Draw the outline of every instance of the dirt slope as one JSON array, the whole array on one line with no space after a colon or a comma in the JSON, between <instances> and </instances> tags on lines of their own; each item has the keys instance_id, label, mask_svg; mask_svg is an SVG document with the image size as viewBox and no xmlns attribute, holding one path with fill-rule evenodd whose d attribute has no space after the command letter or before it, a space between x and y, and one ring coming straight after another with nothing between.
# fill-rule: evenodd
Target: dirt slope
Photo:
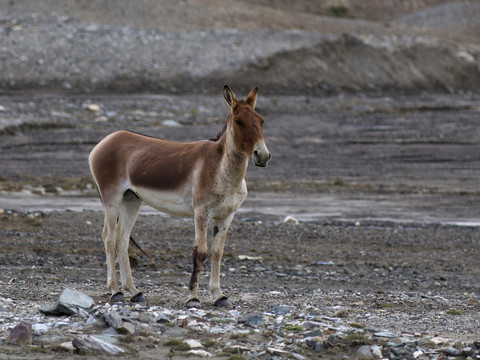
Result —
<instances>
[{"instance_id":1,"label":"dirt slope","mask_svg":"<svg viewBox=\"0 0 480 360\"><path fill-rule=\"evenodd\" d=\"M240 84L245 91L253 83L261 84L265 92L287 94L328 94L342 92L394 92L415 93L423 91L437 92L478 91L480 85L478 23L479 4L467 2L456 2L445 4L441 1L395 2L389 8L370 1L369 6L347 1L330 1L320 5L315 2L287 2L275 1L243 4L233 1L143 1L139 3L98 1L68 3L53 1L12 3L1 13L0 64L4 70L0 75L0 88L7 90L27 89L81 92L85 91L187 93L212 93L225 82Z\"/></svg>"}]
</instances>

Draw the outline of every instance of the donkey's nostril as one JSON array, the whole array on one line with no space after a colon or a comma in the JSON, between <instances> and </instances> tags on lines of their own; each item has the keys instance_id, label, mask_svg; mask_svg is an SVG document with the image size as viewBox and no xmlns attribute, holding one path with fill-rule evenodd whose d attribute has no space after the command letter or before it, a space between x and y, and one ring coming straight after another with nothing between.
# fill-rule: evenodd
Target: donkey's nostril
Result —
<instances>
[{"instance_id":1,"label":"donkey's nostril","mask_svg":"<svg viewBox=\"0 0 480 360\"><path fill-rule=\"evenodd\" d=\"M255 149L254 154L257 158L258 156L258 151L256 150Z\"/></svg>"}]
</instances>

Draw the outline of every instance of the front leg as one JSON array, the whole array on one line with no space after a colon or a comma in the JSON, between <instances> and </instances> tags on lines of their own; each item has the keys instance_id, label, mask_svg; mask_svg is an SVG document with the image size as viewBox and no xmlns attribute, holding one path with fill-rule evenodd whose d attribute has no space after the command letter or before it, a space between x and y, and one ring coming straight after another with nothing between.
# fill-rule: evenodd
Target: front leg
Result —
<instances>
[{"instance_id":1,"label":"front leg","mask_svg":"<svg viewBox=\"0 0 480 360\"><path fill-rule=\"evenodd\" d=\"M198 285L200 273L203 263L208 256L207 235L209 220L208 212L204 209L195 211L194 219L195 223L195 241L192 254L193 262L193 268L189 286L190 296L187 302L187 307L197 307L201 304L198 298Z\"/></svg>"},{"instance_id":2,"label":"front leg","mask_svg":"<svg viewBox=\"0 0 480 360\"><path fill-rule=\"evenodd\" d=\"M211 269L211 273L209 285L209 289L215 296L214 306L231 307L232 305L228 300L221 290L220 285L220 273L221 261L223 254L226 237L229 228L232 222L235 213L233 213L223 219L214 219L214 236L212 244Z\"/></svg>"}]
</instances>

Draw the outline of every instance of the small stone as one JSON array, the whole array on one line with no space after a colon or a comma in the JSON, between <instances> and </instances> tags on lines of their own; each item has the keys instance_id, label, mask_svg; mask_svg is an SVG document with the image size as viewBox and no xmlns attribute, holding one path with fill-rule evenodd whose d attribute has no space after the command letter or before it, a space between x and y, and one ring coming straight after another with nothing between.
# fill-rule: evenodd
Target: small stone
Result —
<instances>
[{"instance_id":1,"label":"small stone","mask_svg":"<svg viewBox=\"0 0 480 360\"><path fill-rule=\"evenodd\" d=\"M374 357L370 349L370 346L364 345L357 350L357 359L360 360L367 360L374 359Z\"/></svg>"},{"instance_id":2,"label":"small stone","mask_svg":"<svg viewBox=\"0 0 480 360\"><path fill-rule=\"evenodd\" d=\"M396 334L388 331L379 331L374 333L374 336L378 337L387 338L395 338L396 336Z\"/></svg>"},{"instance_id":3,"label":"small stone","mask_svg":"<svg viewBox=\"0 0 480 360\"><path fill-rule=\"evenodd\" d=\"M123 320L118 312L114 311L113 311L106 313L104 316L105 322L111 327L115 329L118 329L121 325L123 322Z\"/></svg>"},{"instance_id":4,"label":"small stone","mask_svg":"<svg viewBox=\"0 0 480 360\"><path fill-rule=\"evenodd\" d=\"M98 123L99 122L107 122L109 120L108 117L104 116L101 116L97 117L93 120Z\"/></svg>"},{"instance_id":5,"label":"small stone","mask_svg":"<svg viewBox=\"0 0 480 360\"><path fill-rule=\"evenodd\" d=\"M382 352L380 347L377 345L373 345L371 348L372 353L375 359L379 359L383 358Z\"/></svg>"},{"instance_id":6,"label":"small stone","mask_svg":"<svg viewBox=\"0 0 480 360\"><path fill-rule=\"evenodd\" d=\"M242 345L232 345L224 348L223 351L227 353L238 354L240 354L246 352L250 350L251 349L247 347Z\"/></svg>"},{"instance_id":7,"label":"small stone","mask_svg":"<svg viewBox=\"0 0 480 360\"><path fill-rule=\"evenodd\" d=\"M262 315L260 314L250 314L243 317L238 320L239 323L243 323L254 327L260 326L264 324L264 320Z\"/></svg>"},{"instance_id":8,"label":"small stone","mask_svg":"<svg viewBox=\"0 0 480 360\"><path fill-rule=\"evenodd\" d=\"M272 305L272 311L277 315L284 315L289 313L290 312L290 308L288 306L276 305Z\"/></svg>"},{"instance_id":9,"label":"small stone","mask_svg":"<svg viewBox=\"0 0 480 360\"><path fill-rule=\"evenodd\" d=\"M88 104L87 107L88 110L92 112L99 112L100 110L100 109L99 105L95 104Z\"/></svg>"},{"instance_id":10,"label":"small stone","mask_svg":"<svg viewBox=\"0 0 480 360\"><path fill-rule=\"evenodd\" d=\"M67 341L69 342L64 342L60 344L59 343L59 348L66 351L73 351L75 350L75 346L74 348L72 341Z\"/></svg>"},{"instance_id":11,"label":"small stone","mask_svg":"<svg viewBox=\"0 0 480 360\"><path fill-rule=\"evenodd\" d=\"M422 350L416 350L418 351L414 351L413 356L414 359L416 359L423 355L424 354Z\"/></svg>"},{"instance_id":12,"label":"small stone","mask_svg":"<svg viewBox=\"0 0 480 360\"><path fill-rule=\"evenodd\" d=\"M136 330L135 325L129 322L124 322L116 329L119 333L126 334L134 334Z\"/></svg>"},{"instance_id":13,"label":"small stone","mask_svg":"<svg viewBox=\"0 0 480 360\"><path fill-rule=\"evenodd\" d=\"M114 328L113 327L109 327L109 328L102 332L102 335L113 336L119 335L118 331Z\"/></svg>"},{"instance_id":14,"label":"small stone","mask_svg":"<svg viewBox=\"0 0 480 360\"><path fill-rule=\"evenodd\" d=\"M182 127L182 125L178 122L174 120L169 119L171 120L166 120L162 122L163 127L164 126L171 127Z\"/></svg>"},{"instance_id":15,"label":"small stone","mask_svg":"<svg viewBox=\"0 0 480 360\"><path fill-rule=\"evenodd\" d=\"M12 329L8 338L8 342L19 345L30 345L32 342L32 324L26 321L22 321Z\"/></svg>"},{"instance_id":16,"label":"small stone","mask_svg":"<svg viewBox=\"0 0 480 360\"><path fill-rule=\"evenodd\" d=\"M304 356L296 353L291 353L290 355L294 358L298 360L305 360L308 359Z\"/></svg>"},{"instance_id":17,"label":"small stone","mask_svg":"<svg viewBox=\"0 0 480 360\"><path fill-rule=\"evenodd\" d=\"M444 344L448 342L448 340L442 337L438 336L431 338L431 343L432 341L435 345L439 345Z\"/></svg>"},{"instance_id":18,"label":"small stone","mask_svg":"<svg viewBox=\"0 0 480 360\"><path fill-rule=\"evenodd\" d=\"M285 223L294 224L292 225L297 225L299 224L299 220L294 217L289 215L290 216L286 216L283 221Z\"/></svg>"},{"instance_id":19,"label":"small stone","mask_svg":"<svg viewBox=\"0 0 480 360\"><path fill-rule=\"evenodd\" d=\"M289 354L289 351L288 351L281 349L269 347L268 346L267 351L273 354Z\"/></svg>"},{"instance_id":20,"label":"small stone","mask_svg":"<svg viewBox=\"0 0 480 360\"><path fill-rule=\"evenodd\" d=\"M167 315L162 313L155 318L155 322L160 323L171 323L172 321Z\"/></svg>"},{"instance_id":21,"label":"small stone","mask_svg":"<svg viewBox=\"0 0 480 360\"><path fill-rule=\"evenodd\" d=\"M454 356L456 357L461 355L461 351L453 347L447 347L445 350L445 354L449 356Z\"/></svg>"},{"instance_id":22,"label":"small stone","mask_svg":"<svg viewBox=\"0 0 480 360\"><path fill-rule=\"evenodd\" d=\"M263 261L263 257L259 256L254 256L242 255L238 255L238 259L241 261Z\"/></svg>"},{"instance_id":23,"label":"small stone","mask_svg":"<svg viewBox=\"0 0 480 360\"><path fill-rule=\"evenodd\" d=\"M204 350L198 349L188 350L187 354L203 357L209 357L213 355Z\"/></svg>"},{"instance_id":24,"label":"small stone","mask_svg":"<svg viewBox=\"0 0 480 360\"><path fill-rule=\"evenodd\" d=\"M203 346L200 342L194 339L186 339L188 340L184 340L185 345L186 344L192 349L202 348Z\"/></svg>"}]
</instances>

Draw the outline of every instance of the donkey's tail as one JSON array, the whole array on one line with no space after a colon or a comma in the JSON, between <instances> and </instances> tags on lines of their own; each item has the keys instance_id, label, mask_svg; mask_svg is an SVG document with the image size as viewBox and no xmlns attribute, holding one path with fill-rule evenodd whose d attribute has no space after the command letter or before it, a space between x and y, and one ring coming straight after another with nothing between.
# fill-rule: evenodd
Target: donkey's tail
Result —
<instances>
[{"instance_id":1,"label":"donkey's tail","mask_svg":"<svg viewBox=\"0 0 480 360\"><path fill-rule=\"evenodd\" d=\"M149 260L153 262L153 260L151 256L141 248L135 240L131 237L130 236L130 241L134 244L136 248L142 252Z\"/></svg>"}]
</instances>

